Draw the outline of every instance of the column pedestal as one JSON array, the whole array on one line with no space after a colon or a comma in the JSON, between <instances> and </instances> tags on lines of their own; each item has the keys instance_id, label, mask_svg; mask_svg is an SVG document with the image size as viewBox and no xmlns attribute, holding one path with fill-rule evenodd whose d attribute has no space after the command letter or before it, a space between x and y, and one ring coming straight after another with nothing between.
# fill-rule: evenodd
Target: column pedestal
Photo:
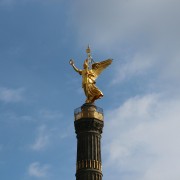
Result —
<instances>
[{"instance_id":1,"label":"column pedestal","mask_svg":"<svg viewBox=\"0 0 180 180\"><path fill-rule=\"evenodd\" d=\"M102 180L102 171L101 150L101 136L104 124L103 119L103 110L93 104L84 104L81 108L77 108L75 111L75 122L74 120L75 131L77 135L77 152L76 171L76 180Z\"/></svg>"}]
</instances>

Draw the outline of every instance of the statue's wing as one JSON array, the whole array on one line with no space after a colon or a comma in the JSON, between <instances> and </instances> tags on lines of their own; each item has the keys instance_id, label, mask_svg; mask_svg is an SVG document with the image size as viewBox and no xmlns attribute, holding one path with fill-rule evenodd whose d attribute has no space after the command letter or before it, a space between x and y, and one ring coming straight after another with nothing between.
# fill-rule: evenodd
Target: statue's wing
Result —
<instances>
[{"instance_id":1,"label":"statue's wing","mask_svg":"<svg viewBox=\"0 0 180 180\"><path fill-rule=\"evenodd\" d=\"M94 74L94 80L97 79L97 78L101 73L104 69L112 63L112 59L108 59L100 62L97 62L93 64L92 65L92 70Z\"/></svg>"}]
</instances>

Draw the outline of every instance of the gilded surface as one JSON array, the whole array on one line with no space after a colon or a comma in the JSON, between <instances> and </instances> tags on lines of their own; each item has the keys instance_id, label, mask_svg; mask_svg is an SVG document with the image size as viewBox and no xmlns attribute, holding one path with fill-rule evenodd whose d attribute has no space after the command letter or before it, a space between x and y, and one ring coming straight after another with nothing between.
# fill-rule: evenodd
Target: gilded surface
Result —
<instances>
[{"instance_id":1,"label":"gilded surface","mask_svg":"<svg viewBox=\"0 0 180 180\"><path fill-rule=\"evenodd\" d=\"M76 170L84 169L85 168L89 168L98 170L102 171L102 167L101 162L93 160L80 160L82 161L78 161L76 165Z\"/></svg>"},{"instance_id":2,"label":"gilded surface","mask_svg":"<svg viewBox=\"0 0 180 180\"><path fill-rule=\"evenodd\" d=\"M79 111L74 114L75 120L78 120L82 118L94 118L100 120L104 121L103 120L104 115L103 117L103 111L99 109L100 110L96 109L98 107L94 106L88 106L90 107L85 106L82 106L80 110L81 111Z\"/></svg>"},{"instance_id":3,"label":"gilded surface","mask_svg":"<svg viewBox=\"0 0 180 180\"><path fill-rule=\"evenodd\" d=\"M103 97L103 94L95 84L96 84L96 81L95 81L104 69L112 63L112 59L108 59L100 62L94 62L90 54L90 50L89 45L86 51L88 56L88 57L84 62L83 66L83 70L78 69L75 65L73 60L71 59L69 63L74 69L77 72L82 76L82 87L86 96L86 103L93 103L94 101Z\"/></svg>"},{"instance_id":4,"label":"gilded surface","mask_svg":"<svg viewBox=\"0 0 180 180\"><path fill-rule=\"evenodd\" d=\"M101 113L96 111L92 112L82 112L84 111L80 112L79 113L75 115L75 120L77 120L83 118L95 118L99 120L103 120L103 114L101 114Z\"/></svg>"}]
</instances>

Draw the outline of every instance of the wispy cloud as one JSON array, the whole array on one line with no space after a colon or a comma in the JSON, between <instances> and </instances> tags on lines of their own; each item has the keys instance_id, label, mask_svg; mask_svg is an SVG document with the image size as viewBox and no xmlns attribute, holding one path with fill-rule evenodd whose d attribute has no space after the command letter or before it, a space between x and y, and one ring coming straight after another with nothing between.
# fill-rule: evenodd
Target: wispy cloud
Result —
<instances>
[{"instance_id":1,"label":"wispy cloud","mask_svg":"<svg viewBox=\"0 0 180 180\"><path fill-rule=\"evenodd\" d=\"M164 78L170 78L174 83L174 78L179 79L180 75L179 66L180 68L180 61L177 61L180 57L179 53L180 49L180 23L179 19L180 13L179 9L180 5L180 1L172 0L173 1L165 0L161 0L157 1L153 0L122 1L114 0L113 1L103 0L97 1L93 0L91 1L79 1L78 3L74 3L71 10L71 14L75 17L72 23L76 29L79 37L81 40L80 44L89 42L93 45L94 49L98 49L103 54L112 54L114 59L124 59L120 63L115 65L114 78L113 83L118 83L130 78L145 74L150 71L148 70L155 71L160 74L158 78L161 76L161 81Z\"/></svg>"},{"instance_id":2,"label":"wispy cloud","mask_svg":"<svg viewBox=\"0 0 180 180\"><path fill-rule=\"evenodd\" d=\"M50 135L45 125L43 125L39 127L37 134L37 136L34 143L30 146L32 150L39 151L44 149L48 146L50 138Z\"/></svg>"},{"instance_id":3,"label":"wispy cloud","mask_svg":"<svg viewBox=\"0 0 180 180\"><path fill-rule=\"evenodd\" d=\"M148 39L145 38L152 38L152 40L161 43L162 39L160 38L175 37L179 33L180 23L178 22L179 12L178 8L180 4L179 1L173 0L172 1L166 0L161 0L157 1L153 0L148 0L144 1L140 0L134 1L133 0L127 1L121 1L115 0L111 1L105 0L99 0L98 2L94 0L90 1L84 1L80 0L72 5L72 9L71 10L74 16L77 17L73 22L75 26L78 30L78 35L84 38L83 41L87 43L89 39L90 40L99 47L105 48L104 46L108 47L112 45L114 46L114 43L132 41L136 37L143 41ZM148 37L143 35L151 35ZM176 27L175 29L171 27ZM117 47L114 48L117 50Z\"/></svg>"},{"instance_id":4,"label":"wispy cloud","mask_svg":"<svg viewBox=\"0 0 180 180\"><path fill-rule=\"evenodd\" d=\"M171 99L155 94L141 96L130 98L121 106L115 110L109 113L106 117L107 120L105 132L110 134L105 136L105 145L104 149L107 154L105 164L104 162L106 168L114 167L113 171L115 171L117 175L114 179L121 177L125 180L132 179L132 173L133 175L133 179L142 180L147 180L156 179L160 180L179 179L180 177L179 171L177 167L180 167L180 150L179 139L180 135L179 131L180 123L179 119L180 115L179 106L180 108L180 99Z\"/></svg>"},{"instance_id":5,"label":"wispy cloud","mask_svg":"<svg viewBox=\"0 0 180 180\"><path fill-rule=\"evenodd\" d=\"M35 177L38 178L43 178L41 179L48 177L50 166L51 165L47 164L42 165L38 162L34 162L30 164L28 168L28 172L29 176Z\"/></svg>"},{"instance_id":6,"label":"wispy cloud","mask_svg":"<svg viewBox=\"0 0 180 180\"><path fill-rule=\"evenodd\" d=\"M23 100L24 98L23 99L24 88L13 89L2 87L0 87L0 101L7 103L19 102Z\"/></svg>"},{"instance_id":7,"label":"wispy cloud","mask_svg":"<svg viewBox=\"0 0 180 180\"><path fill-rule=\"evenodd\" d=\"M52 143L56 143L56 144L60 142L60 140L68 137L68 133L67 130L63 130L59 132L59 129L56 127L48 127L48 126L43 124L43 125L40 126L37 130L35 138L34 143L33 142L30 146L30 149L34 151L40 151L45 150L50 147L51 147L50 145L54 144Z\"/></svg>"},{"instance_id":8,"label":"wispy cloud","mask_svg":"<svg viewBox=\"0 0 180 180\"><path fill-rule=\"evenodd\" d=\"M115 71L115 75L114 78L112 82L114 84L119 83L123 81L131 78L136 76L140 76L147 73L149 69L153 67L155 63L156 58L151 55L147 54L139 53L139 52L135 54L134 55L129 62L129 58L131 57L128 57L127 62L122 64L121 62L120 66L118 63Z\"/></svg>"}]
</instances>

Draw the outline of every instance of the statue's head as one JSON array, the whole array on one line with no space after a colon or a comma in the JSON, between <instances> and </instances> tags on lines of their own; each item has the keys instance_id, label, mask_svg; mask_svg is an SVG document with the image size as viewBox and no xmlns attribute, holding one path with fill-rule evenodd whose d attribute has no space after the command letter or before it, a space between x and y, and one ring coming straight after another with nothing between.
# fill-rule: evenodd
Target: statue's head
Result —
<instances>
[{"instance_id":1,"label":"statue's head","mask_svg":"<svg viewBox=\"0 0 180 180\"><path fill-rule=\"evenodd\" d=\"M83 67L85 69L89 68L88 67L88 60L87 58L84 62Z\"/></svg>"}]
</instances>

